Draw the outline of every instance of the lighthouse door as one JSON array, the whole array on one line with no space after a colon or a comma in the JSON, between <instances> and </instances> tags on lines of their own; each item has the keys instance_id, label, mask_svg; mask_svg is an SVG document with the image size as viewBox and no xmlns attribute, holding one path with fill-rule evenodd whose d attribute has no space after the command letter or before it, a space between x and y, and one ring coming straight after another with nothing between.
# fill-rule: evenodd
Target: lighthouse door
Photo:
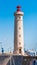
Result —
<instances>
[{"instance_id":1,"label":"lighthouse door","mask_svg":"<svg viewBox=\"0 0 37 65\"><path fill-rule=\"evenodd\" d=\"M21 49L19 49L19 53L21 53Z\"/></svg>"}]
</instances>

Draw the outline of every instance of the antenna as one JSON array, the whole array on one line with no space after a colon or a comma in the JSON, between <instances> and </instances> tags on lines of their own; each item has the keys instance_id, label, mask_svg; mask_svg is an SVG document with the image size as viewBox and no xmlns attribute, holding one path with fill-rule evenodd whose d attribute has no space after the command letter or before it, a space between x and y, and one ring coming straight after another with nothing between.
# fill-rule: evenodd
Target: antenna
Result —
<instances>
[{"instance_id":1,"label":"antenna","mask_svg":"<svg viewBox=\"0 0 37 65\"><path fill-rule=\"evenodd\" d=\"M11 50L13 50L11 46L10 49L10 53L14 52Z\"/></svg>"},{"instance_id":2,"label":"antenna","mask_svg":"<svg viewBox=\"0 0 37 65\"><path fill-rule=\"evenodd\" d=\"M0 45L2 49L2 42L0 42Z\"/></svg>"},{"instance_id":3,"label":"antenna","mask_svg":"<svg viewBox=\"0 0 37 65\"><path fill-rule=\"evenodd\" d=\"M2 42L0 42L0 47L2 50Z\"/></svg>"}]
</instances>

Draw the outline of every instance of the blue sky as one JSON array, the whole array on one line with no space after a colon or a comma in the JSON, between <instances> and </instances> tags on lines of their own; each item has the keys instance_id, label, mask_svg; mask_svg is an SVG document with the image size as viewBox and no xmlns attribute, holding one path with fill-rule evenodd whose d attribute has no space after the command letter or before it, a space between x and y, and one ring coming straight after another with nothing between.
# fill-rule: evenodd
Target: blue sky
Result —
<instances>
[{"instance_id":1,"label":"blue sky","mask_svg":"<svg viewBox=\"0 0 37 65\"><path fill-rule=\"evenodd\" d=\"M12 51L13 50L14 38L14 13L16 10L16 6L19 5L21 6L21 9L24 13L24 22L23 20L24 26L24 47L27 49L37 49L37 0L0 0L0 42L3 42L1 43L0 44L0 52L1 50L1 45L3 47L5 51L9 51L11 47Z\"/></svg>"}]
</instances>

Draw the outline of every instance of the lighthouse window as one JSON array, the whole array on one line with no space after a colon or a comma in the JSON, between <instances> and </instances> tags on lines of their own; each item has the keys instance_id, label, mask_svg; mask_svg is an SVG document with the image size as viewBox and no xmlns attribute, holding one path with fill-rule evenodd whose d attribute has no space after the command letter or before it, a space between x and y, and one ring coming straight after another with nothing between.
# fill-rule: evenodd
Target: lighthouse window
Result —
<instances>
[{"instance_id":1,"label":"lighthouse window","mask_svg":"<svg viewBox=\"0 0 37 65\"><path fill-rule=\"evenodd\" d=\"M21 35L18 36L21 37Z\"/></svg>"},{"instance_id":2,"label":"lighthouse window","mask_svg":"<svg viewBox=\"0 0 37 65\"><path fill-rule=\"evenodd\" d=\"M21 44L21 42L18 43Z\"/></svg>"},{"instance_id":3,"label":"lighthouse window","mask_svg":"<svg viewBox=\"0 0 37 65\"><path fill-rule=\"evenodd\" d=\"M21 29L21 27L18 28Z\"/></svg>"},{"instance_id":4,"label":"lighthouse window","mask_svg":"<svg viewBox=\"0 0 37 65\"><path fill-rule=\"evenodd\" d=\"M19 19L21 18L20 16Z\"/></svg>"}]
</instances>

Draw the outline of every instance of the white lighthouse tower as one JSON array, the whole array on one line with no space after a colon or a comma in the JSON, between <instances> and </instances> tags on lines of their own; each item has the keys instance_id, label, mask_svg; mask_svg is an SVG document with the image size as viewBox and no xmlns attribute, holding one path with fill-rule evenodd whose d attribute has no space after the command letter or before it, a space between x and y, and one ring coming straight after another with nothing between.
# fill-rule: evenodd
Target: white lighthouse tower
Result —
<instances>
[{"instance_id":1,"label":"white lighthouse tower","mask_svg":"<svg viewBox=\"0 0 37 65\"><path fill-rule=\"evenodd\" d=\"M14 14L15 18L14 23L14 54L24 54L24 42L23 37L24 39L23 34L23 17L24 13L22 12L21 12L20 8L22 7L18 6L17 5L17 10Z\"/></svg>"}]
</instances>

